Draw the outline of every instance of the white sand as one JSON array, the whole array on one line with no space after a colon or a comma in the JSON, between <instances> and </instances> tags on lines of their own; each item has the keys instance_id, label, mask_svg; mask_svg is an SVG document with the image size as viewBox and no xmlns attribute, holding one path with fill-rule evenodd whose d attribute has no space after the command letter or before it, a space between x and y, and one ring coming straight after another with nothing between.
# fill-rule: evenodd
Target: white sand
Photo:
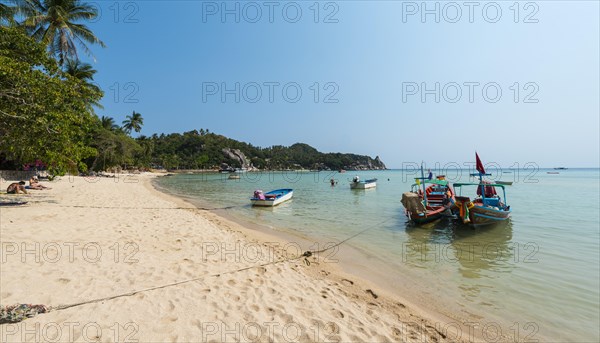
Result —
<instances>
[{"instance_id":1,"label":"white sand","mask_svg":"<svg viewBox=\"0 0 600 343\"><path fill-rule=\"evenodd\" d=\"M310 267L301 259L230 273L225 272L279 260L284 242L250 231L208 212L194 209L187 203L154 190L150 184L151 175L139 175L129 178L101 178L92 182L80 177L65 178L48 184L54 189L46 191L31 191L29 195L1 195L30 201L25 207L0 207L1 274L0 289L1 304L30 303L54 306L77 303L191 279L205 277L201 280L42 314L17 324L0 324L0 342L45 341L233 342L237 341L286 342L382 342L386 341L423 342L445 341L433 319L425 319L422 311L404 305L367 282L340 274L335 265L320 263L318 258L310 258ZM1 182L0 186L4 191L9 183ZM371 288L377 299L367 291Z\"/></svg>"}]
</instances>

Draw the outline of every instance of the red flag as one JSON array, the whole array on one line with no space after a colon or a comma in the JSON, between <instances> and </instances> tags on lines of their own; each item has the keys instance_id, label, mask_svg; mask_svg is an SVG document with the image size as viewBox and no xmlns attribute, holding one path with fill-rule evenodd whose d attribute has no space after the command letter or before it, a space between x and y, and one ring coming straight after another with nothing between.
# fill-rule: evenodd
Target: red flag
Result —
<instances>
[{"instance_id":1,"label":"red flag","mask_svg":"<svg viewBox=\"0 0 600 343\"><path fill-rule=\"evenodd\" d=\"M485 170L483 165L476 151L476 170L480 172L481 174L485 174Z\"/></svg>"}]
</instances>

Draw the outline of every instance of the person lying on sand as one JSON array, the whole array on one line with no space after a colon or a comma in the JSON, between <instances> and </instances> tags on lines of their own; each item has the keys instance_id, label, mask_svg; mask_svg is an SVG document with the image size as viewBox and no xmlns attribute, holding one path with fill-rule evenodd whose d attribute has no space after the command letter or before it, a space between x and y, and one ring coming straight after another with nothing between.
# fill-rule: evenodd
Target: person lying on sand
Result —
<instances>
[{"instance_id":1,"label":"person lying on sand","mask_svg":"<svg viewBox=\"0 0 600 343\"><path fill-rule=\"evenodd\" d=\"M7 191L8 194L19 194L20 190L21 191L25 194L27 194L26 190L25 189L25 181L21 181L17 183L13 183L8 186Z\"/></svg>"},{"instance_id":2,"label":"person lying on sand","mask_svg":"<svg viewBox=\"0 0 600 343\"><path fill-rule=\"evenodd\" d=\"M51 188L45 186L40 183L39 182L37 177L36 176L32 176L34 177L30 178L29 183L30 184L29 188L32 189L38 190L51 189Z\"/></svg>"}]
</instances>

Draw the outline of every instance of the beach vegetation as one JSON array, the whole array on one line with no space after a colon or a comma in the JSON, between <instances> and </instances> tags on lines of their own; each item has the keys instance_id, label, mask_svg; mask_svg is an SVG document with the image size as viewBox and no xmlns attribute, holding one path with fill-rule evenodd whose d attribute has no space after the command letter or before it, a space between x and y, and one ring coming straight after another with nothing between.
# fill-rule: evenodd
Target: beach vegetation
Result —
<instances>
[{"instance_id":1,"label":"beach vegetation","mask_svg":"<svg viewBox=\"0 0 600 343\"><path fill-rule=\"evenodd\" d=\"M14 27L0 27L0 152L5 159L27 162L41 160L57 173L87 169L82 160L95 154L94 148L85 144L87 136L98 119L90 110L90 104L97 103L103 95L100 89L88 86L84 81L70 76L61 69L56 61L47 51L44 45L27 36L24 30Z\"/></svg>"}]
</instances>

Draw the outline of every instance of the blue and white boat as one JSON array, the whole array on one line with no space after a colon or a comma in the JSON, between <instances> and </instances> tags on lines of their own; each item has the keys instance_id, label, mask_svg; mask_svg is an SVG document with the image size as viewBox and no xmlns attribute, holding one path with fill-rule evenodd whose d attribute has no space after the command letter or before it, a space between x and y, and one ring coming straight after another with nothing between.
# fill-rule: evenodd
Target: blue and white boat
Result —
<instances>
[{"instance_id":1,"label":"blue and white boat","mask_svg":"<svg viewBox=\"0 0 600 343\"><path fill-rule=\"evenodd\" d=\"M362 182L358 176L355 176L350 184L350 188L353 189L364 189L375 188L377 179L375 178L363 181Z\"/></svg>"},{"instance_id":2,"label":"blue and white boat","mask_svg":"<svg viewBox=\"0 0 600 343\"><path fill-rule=\"evenodd\" d=\"M293 189L278 189L265 193L261 190L257 190L254 192L254 196L250 199L253 206L261 206L272 207L291 199L293 196Z\"/></svg>"}]
</instances>

